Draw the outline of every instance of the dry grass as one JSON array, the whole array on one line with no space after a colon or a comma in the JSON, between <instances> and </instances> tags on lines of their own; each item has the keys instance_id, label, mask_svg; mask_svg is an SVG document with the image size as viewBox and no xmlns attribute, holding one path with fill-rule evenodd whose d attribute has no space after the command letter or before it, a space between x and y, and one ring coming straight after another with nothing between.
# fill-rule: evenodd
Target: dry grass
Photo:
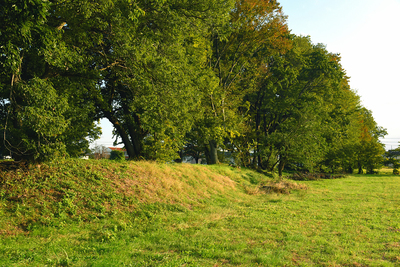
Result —
<instances>
[{"instance_id":1,"label":"dry grass","mask_svg":"<svg viewBox=\"0 0 400 267\"><path fill-rule=\"evenodd\" d=\"M292 191L295 190L307 190L308 188L306 185L287 180L282 180L280 181L271 181L267 183L260 186L260 190L263 192L268 193L273 193L288 194Z\"/></svg>"},{"instance_id":2,"label":"dry grass","mask_svg":"<svg viewBox=\"0 0 400 267\"><path fill-rule=\"evenodd\" d=\"M245 185L244 188L246 194L251 195L256 195L273 193L282 194L289 194L294 190L307 190L308 188L306 185L297 183L289 180L282 180L278 181L274 180L270 180L257 185Z\"/></svg>"},{"instance_id":3,"label":"dry grass","mask_svg":"<svg viewBox=\"0 0 400 267\"><path fill-rule=\"evenodd\" d=\"M142 203L153 203L160 202L170 204L182 203L185 204L193 204L201 199L208 198L215 194L222 194L229 190L235 189L235 182L226 176L212 172L205 166L186 164L166 164L162 165L151 162L146 162L130 162L127 170L123 176L113 177L112 182L117 192L130 197L135 197Z\"/></svg>"}]
</instances>

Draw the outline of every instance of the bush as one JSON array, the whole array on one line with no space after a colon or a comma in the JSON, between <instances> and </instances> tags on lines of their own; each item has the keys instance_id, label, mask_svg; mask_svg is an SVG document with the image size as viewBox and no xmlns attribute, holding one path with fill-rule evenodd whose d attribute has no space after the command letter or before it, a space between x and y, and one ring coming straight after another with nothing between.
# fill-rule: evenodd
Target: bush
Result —
<instances>
[{"instance_id":1,"label":"bush","mask_svg":"<svg viewBox=\"0 0 400 267\"><path fill-rule=\"evenodd\" d=\"M288 194L290 194L291 190L307 190L308 188L306 185L300 184L294 182L288 181L271 181L261 186L260 189L266 193Z\"/></svg>"},{"instance_id":2,"label":"bush","mask_svg":"<svg viewBox=\"0 0 400 267\"><path fill-rule=\"evenodd\" d=\"M393 169L393 175L399 175L400 173L398 169Z\"/></svg>"},{"instance_id":3,"label":"bush","mask_svg":"<svg viewBox=\"0 0 400 267\"><path fill-rule=\"evenodd\" d=\"M111 151L110 155L110 159L113 160L124 160L125 158L124 152L122 151L116 150L112 150L114 151Z\"/></svg>"}]
</instances>

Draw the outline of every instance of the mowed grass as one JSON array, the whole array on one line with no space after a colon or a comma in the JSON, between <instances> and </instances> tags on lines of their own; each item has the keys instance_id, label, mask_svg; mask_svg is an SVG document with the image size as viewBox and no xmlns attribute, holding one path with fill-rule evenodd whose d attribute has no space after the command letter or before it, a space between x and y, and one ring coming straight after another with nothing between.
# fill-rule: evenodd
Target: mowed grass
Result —
<instances>
[{"instance_id":1,"label":"mowed grass","mask_svg":"<svg viewBox=\"0 0 400 267\"><path fill-rule=\"evenodd\" d=\"M0 206L0 266L342 266L400 266L400 177L388 175L355 175L339 179L300 182L301 186L288 182L287 186L292 188L289 194L279 194L261 189L273 179L255 172L224 166L162 165L148 162L128 163L66 161L15 175L14 191L5 184L13 182L3 176ZM47 181L38 180L39 175L47 177ZM60 176L63 170L70 174Z\"/></svg>"}]
</instances>

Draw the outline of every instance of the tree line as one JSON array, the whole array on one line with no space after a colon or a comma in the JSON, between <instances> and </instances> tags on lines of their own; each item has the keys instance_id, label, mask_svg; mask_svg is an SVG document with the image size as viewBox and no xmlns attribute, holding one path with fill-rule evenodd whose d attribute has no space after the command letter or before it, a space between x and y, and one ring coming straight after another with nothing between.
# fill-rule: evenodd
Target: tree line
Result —
<instances>
[{"instance_id":1,"label":"tree line","mask_svg":"<svg viewBox=\"0 0 400 267\"><path fill-rule=\"evenodd\" d=\"M65 0L3 0L0 10L0 91L0 115L3 153L11 152L16 160L44 161L59 156L78 156L87 150L90 143L102 133L96 121L104 117L112 123L116 142L124 145L130 159L173 160L179 161L186 155L197 159L204 157L208 164L217 164L228 153L236 164L270 171L277 170L281 176L283 168L329 172L354 170L372 172L381 163L384 149L378 138L386 135L386 130L376 124L370 111L361 105L359 95L349 87L349 78L340 63L340 55L331 53L321 44L313 44L309 36L296 36L290 32L280 4L273 0L99 0L87 1Z\"/></svg>"}]
</instances>

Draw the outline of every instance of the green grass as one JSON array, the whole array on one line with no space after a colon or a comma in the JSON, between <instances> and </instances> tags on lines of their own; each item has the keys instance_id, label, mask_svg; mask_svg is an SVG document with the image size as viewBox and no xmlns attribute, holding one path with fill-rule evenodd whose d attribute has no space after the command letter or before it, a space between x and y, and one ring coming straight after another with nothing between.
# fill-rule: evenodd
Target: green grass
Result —
<instances>
[{"instance_id":1,"label":"green grass","mask_svg":"<svg viewBox=\"0 0 400 267\"><path fill-rule=\"evenodd\" d=\"M291 194L265 194L258 185L267 184L273 179L251 171L224 166L160 165L145 162L129 163L115 163L108 161L91 161L87 162L70 160L36 168L28 172L2 174L0 196L0 266L400 266L400 177L386 174L376 175L355 175L340 179L301 182L309 189L291 190Z\"/></svg>"}]
</instances>

